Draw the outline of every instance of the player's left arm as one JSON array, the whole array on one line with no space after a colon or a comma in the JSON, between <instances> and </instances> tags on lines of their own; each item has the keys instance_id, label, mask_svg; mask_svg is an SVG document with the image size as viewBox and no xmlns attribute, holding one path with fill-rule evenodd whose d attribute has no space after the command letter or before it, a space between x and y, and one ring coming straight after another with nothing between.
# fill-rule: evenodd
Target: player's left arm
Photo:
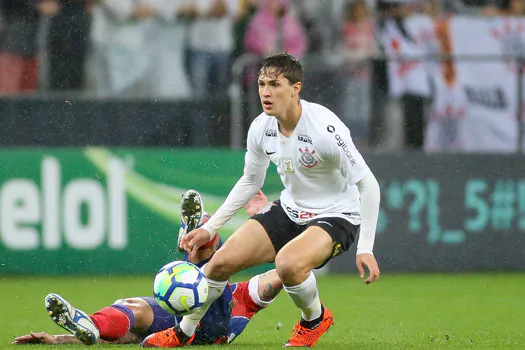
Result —
<instances>
[{"instance_id":1,"label":"player's left arm","mask_svg":"<svg viewBox=\"0 0 525 350\"><path fill-rule=\"evenodd\" d=\"M341 171L346 178L349 185L356 185L360 194L360 209L361 221L359 237L357 247L356 263L361 278L365 278L365 266L369 271L369 275L364 282L370 284L378 279L380 273L377 262L373 254L373 250L379 213L380 197L380 189L377 180L360 153L356 148L350 135L349 130L345 128L332 137L330 142L332 155L340 164Z\"/></svg>"}]
</instances>

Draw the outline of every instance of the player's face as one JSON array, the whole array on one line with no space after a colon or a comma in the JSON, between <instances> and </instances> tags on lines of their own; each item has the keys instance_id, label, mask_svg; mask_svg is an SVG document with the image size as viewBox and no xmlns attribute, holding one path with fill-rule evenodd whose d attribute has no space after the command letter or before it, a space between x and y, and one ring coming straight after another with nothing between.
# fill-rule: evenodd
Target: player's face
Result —
<instances>
[{"instance_id":1,"label":"player's face","mask_svg":"<svg viewBox=\"0 0 525 350\"><path fill-rule=\"evenodd\" d=\"M265 72L265 74L260 75L258 80L259 94L263 110L266 114L279 117L284 115L293 108L293 106L297 105L301 84L300 82L294 84L290 84L289 80L282 75L284 74L272 74L270 69Z\"/></svg>"}]
</instances>

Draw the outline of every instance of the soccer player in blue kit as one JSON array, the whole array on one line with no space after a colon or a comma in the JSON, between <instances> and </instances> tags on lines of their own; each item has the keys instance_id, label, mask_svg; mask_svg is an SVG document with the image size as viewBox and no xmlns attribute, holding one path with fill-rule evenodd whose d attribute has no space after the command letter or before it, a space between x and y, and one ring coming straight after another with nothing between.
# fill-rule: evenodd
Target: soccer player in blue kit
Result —
<instances>
[{"instance_id":1,"label":"soccer player in blue kit","mask_svg":"<svg viewBox=\"0 0 525 350\"><path fill-rule=\"evenodd\" d=\"M161 308L153 297L137 297L120 299L111 305L89 315L84 311L74 308L68 301L58 294L52 293L45 297L46 308L55 323L73 334L53 335L43 332L35 332L15 338L13 344L39 343L44 344L65 344L82 343L90 345L97 343L111 343L116 344L139 343L149 335L175 326L182 319L170 314ZM241 334L253 315L271 303L281 289L281 283L273 269L265 274L256 276L248 281L231 284L208 310L196 332L194 345L230 343ZM203 211L202 199L196 190L188 190L183 195L181 203L181 225L178 242L188 232L206 222L209 217ZM200 248L196 256L189 258L186 253L184 259L194 263L201 268L222 244L218 235L216 238ZM267 204L267 197L260 191L245 208L250 217Z\"/></svg>"}]
</instances>

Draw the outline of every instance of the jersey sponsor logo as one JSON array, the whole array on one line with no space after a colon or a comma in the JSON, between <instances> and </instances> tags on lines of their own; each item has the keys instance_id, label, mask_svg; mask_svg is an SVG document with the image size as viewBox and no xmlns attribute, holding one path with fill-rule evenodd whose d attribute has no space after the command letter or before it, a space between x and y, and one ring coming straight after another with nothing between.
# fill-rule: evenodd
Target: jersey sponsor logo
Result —
<instances>
[{"instance_id":1,"label":"jersey sponsor logo","mask_svg":"<svg viewBox=\"0 0 525 350\"><path fill-rule=\"evenodd\" d=\"M265 131L265 135L268 137L277 137L277 131L275 130L269 129Z\"/></svg>"},{"instance_id":2,"label":"jersey sponsor logo","mask_svg":"<svg viewBox=\"0 0 525 350\"><path fill-rule=\"evenodd\" d=\"M266 155L268 155L268 156L277 153L275 151L271 152L270 152L267 150L265 150Z\"/></svg>"},{"instance_id":3,"label":"jersey sponsor logo","mask_svg":"<svg viewBox=\"0 0 525 350\"><path fill-rule=\"evenodd\" d=\"M298 135L298 139L300 142L304 142L307 143L312 144L312 142L311 138L307 135Z\"/></svg>"},{"instance_id":4,"label":"jersey sponsor logo","mask_svg":"<svg viewBox=\"0 0 525 350\"><path fill-rule=\"evenodd\" d=\"M314 155L316 153L315 149L310 151L308 147L306 147L304 151L300 148L299 147L299 151L301 154L299 161L302 166L308 168L312 168L318 165L318 161Z\"/></svg>"},{"instance_id":5,"label":"jersey sponsor logo","mask_svg":"<svg viewBox=\"0 0 525 350\"><path fill-rule=\"evenodd\" d=\"M283 204L283 206L288 213L292 218L299 219L310 219L316 216L317 216L317 214L309 212L293 209Z\"/></svg>"},{"instance_id":6,"label":"jersey sponsor logo","mask_svg":"<svg viewBox=\"0 0 525 350\"><path fill-rule=\"evenodd\" d=\"M337 142L337 145L342 149L349 161L352 166L354 166L357 164L356 160L351 153L347 142L344 141L342 137L338 134L335 134L335 138Z\"/></svg>"},{"instance_id":7,"label":"jersey sponsor logo","mask_svg":"<svg viewBox=\"0 0 525 350\"><path fill-rule=\"evenodd\" d=\"M335 127L331 125L329 125L327 126L327 130L330 134L331 133L335 132Z\"/></svg>"}]
</instances>

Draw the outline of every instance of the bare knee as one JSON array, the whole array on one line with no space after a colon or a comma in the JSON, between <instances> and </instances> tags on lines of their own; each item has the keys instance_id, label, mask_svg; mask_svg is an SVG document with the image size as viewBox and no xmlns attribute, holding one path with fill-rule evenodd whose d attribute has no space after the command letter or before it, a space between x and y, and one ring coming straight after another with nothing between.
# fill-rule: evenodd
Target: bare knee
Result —
<instances>
[{"instance_id":1,"label":"bare knee","mask_svg":"<svg viewBox=\"0 0 525 350\"><path fill-rule=\"evenodd\" d=\"M112 304L123 306L131 310L135 318L134 329L147 329L152 324L154 316L153 311L151 307L145 299L138 297L131 298L119 299Z\"/></svg>"},{"instance_id":2,"label":"bare knee","mask_svg":"<svg viewBox=\"0 0 525 350\"><path fill-rule=\"evenodd\" d=\"M149 305L143 298L133 297L134 298L129 298L117 299L113 304L113 305L117 305L125 307L129 309L133 312L134 316L140 315L141 313L148 312L151 308Z\"/></svg>"},{"instance_id":3,"label":"bare knee","mask_svg":"<svg viewBox=\"0 0 525 350\"><path fill-rule=\"evenodd\" d=\"M308 276L311 270L308 264L307 264L298 256L287 254L282 251L277 254L275 261L276 270L278 275L280 279L284 285L291 286L299 284L303 282Z\"/></svg>"},{"instance_id":4,"label":"bare knee","mask_svg":"<svg viewBox=\"0 0 525 350\"><path fill-rule=\"evenodd\" d=\"M225 281L235 272L239 271L236 265L231 260L228 256L228 254L223 251L219 250L214 255L210 261L206 264L205 273L207 277L212 280L221 281Z\"/></svg>"},{"instance_id":5,"label":"bare knee","mask_svg":"<svg viewBox=\"0 0 525 350\"><path fill-rule=\"evenodd\" d=\"M126 300L128 299L118 299L114 301L113 304L114 305L124 305L126 304Z\"/></svg>"}]
</instances>

